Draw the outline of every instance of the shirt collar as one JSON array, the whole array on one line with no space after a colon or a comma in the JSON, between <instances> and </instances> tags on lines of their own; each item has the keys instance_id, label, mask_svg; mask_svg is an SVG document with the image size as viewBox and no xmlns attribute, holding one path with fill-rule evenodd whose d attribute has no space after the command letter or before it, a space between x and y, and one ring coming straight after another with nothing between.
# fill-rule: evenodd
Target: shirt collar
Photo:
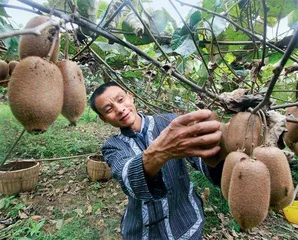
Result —
<instances>
[{"instance_id":1,"label":"shirt collar","mask_svg":"<svg viewBox=\"0 0 298 240\"><path fill-rule=\"evenodd\" d=\"M128 128L120 128L121 133L126 136L131 137L136 137L138 133L139 134L143 134L147 131L148 127L148 120L146 116L141 112L138 112L138 115L141 116L141 128L140 132L134 132L132 129Z\"/></svg>"}]
</instances>

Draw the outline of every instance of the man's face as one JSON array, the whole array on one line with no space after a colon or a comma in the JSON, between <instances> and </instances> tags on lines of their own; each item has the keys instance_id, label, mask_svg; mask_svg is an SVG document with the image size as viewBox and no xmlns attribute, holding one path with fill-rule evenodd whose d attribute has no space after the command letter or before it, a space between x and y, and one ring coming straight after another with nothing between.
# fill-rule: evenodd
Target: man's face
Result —
<instances>
[{"instance_id":1,"label":"man's face","mask_svg":"<svg viewBox=\"0 0 298 240\"><path fill-rule=\"evenodd\" d=\"M98 116L105 122L109 123L115 127L128 127L132 128L133 124L135 123L137 114L132 95L129 95L123 90L119 87L115 86L110 86L99 96L95 100L95 105L97 109L101 115Z\"/></svg>"}]
</instances>

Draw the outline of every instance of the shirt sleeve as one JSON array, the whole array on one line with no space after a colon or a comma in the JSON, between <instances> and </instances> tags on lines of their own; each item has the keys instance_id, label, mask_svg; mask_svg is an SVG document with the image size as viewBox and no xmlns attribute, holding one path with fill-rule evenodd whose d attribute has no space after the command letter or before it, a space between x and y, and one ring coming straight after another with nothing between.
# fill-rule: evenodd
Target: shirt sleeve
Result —
<instances>
[{"instance_id":1,"label":"shirt sleeve","mask_svg":"<svg viewBox=\"0 0 298 240\"><path fill-rule=\"evenodd\" d=\"M145 173L143 167L143 154L135 155L129 146L121 140L116 137L112 137L103 145L102 152L105 160L111 168L113 176L120 184L125 194L134 198L137 199L146 201L159 199L165 196L167 192L165 185L162 179L162 174L161 170L155 177L149 179L145 177Z\"/></svg>"}]
</instances>

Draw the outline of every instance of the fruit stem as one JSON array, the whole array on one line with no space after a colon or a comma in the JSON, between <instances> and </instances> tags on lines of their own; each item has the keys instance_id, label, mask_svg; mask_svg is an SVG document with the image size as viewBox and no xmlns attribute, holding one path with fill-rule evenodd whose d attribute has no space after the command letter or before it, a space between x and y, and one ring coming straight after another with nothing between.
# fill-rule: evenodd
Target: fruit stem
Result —
<instances>
[{"instance_id":1,"label":"fruit stem","mask_svg":"<svg viewBox=\"0 0 298 240\"><path fill-rule=\"evenodd\" d=\"M53 38L52 44L49 52L46 58L46 61L49 62L50 62L50 60L52 56L55 46L56 46L59 33L59 30L56 30L55 34Z\"/></svg>"},{"instance_id":2,"label":"fruit stem","mask_svg":"<svg viewBox=\"0 0 298 240\"><path fill-rule=\"evenodd\" d=\"M262 127L262 133L264 134L263 136L262 143L264 146L267 142L267 134L266 136L267 130L267 123L265 114L263 110L261 108L258 112L258 113L261 119L262 123L262 125L265 127Z\"/></svg>"}]
</instances>

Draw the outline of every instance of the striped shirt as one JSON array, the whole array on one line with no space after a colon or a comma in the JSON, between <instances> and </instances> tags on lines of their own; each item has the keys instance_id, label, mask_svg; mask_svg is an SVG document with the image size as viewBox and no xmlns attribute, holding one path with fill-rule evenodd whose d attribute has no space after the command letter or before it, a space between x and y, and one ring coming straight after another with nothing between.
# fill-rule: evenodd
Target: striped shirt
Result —
<instances>
[{"instance_id":1,"label":"striped shirt","mask_svg":"<svg viewBox=\"0 0 298 240\"><path fill-rule=\"evenodd\" d=\"M143 116L144 122L141 133L136 133L129 129L121 129L121 133L112 137L103 145L102 152L105 160L111 168L113 176L120 184L123 191L128 197L128 203L121 222L121 234L124 239L133 240L150 239L154 240L165 239L176 239L183 240L190 239L197 240L202 238L202 229L204 221L204 217L201 200L194 189L193 185L190 181L185 161L189 161L192 166L201 171L212 181L212 177L218 185L219 178L218 171L214 173L202 162L200 158L190 158L170 160L164 165L157 175L149 179L146 178L143 167L142 153L160 133L177 116L174 114L165 114L153 116Z\"/></svg>"}]
</instances>

